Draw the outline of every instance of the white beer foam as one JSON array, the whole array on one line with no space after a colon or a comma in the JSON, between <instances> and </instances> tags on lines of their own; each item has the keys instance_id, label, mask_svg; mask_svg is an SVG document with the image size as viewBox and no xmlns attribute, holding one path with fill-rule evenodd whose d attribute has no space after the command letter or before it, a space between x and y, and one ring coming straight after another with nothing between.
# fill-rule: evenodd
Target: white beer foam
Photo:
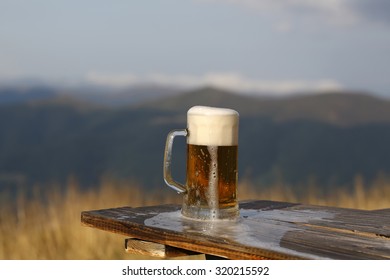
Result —
<instances>
[{"instance_id":1,"label":"white beer foam","mask_svg":"<svg viewBox=\"0 0 390 280\"><path fill-rule=\"evenodd\" d=\"M238 145L238 133L239 115L237 111L231 109L202 106L194 106L187 111L187 126L189 133L187 140L187 144L214 146L229 146Z\"/></svg>"}]
</instances>

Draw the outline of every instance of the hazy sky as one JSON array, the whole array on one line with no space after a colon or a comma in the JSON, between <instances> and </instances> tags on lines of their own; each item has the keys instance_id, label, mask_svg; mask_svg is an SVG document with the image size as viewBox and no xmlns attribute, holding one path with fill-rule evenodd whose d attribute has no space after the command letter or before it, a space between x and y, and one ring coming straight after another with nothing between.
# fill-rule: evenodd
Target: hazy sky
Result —
<instances>
[{"instance_id":1,"label":"hazy sky","mask_svg":"<svg viewBox=\"0 0 390 280\"><path fill-rule=\"evenodd\" d=\"M0 79L1 83L22 78L33 78L47 82L76 84L85 82L106 85L127 86L142 83L151 83L167 85L194 86L209 84L244 91L271 91L275 94L321 89L357 89L390 96L390 0L194 0L145 0L141 1L117 0L0 0Z\"/></svg>"}]
</instances>

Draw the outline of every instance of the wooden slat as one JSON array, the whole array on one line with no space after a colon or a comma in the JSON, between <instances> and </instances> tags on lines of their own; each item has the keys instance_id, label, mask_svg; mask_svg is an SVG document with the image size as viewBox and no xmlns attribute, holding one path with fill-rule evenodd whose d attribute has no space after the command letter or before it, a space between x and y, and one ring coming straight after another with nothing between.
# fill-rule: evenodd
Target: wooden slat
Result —
<instances>
[{"instance_id":1,"label":"wooden slat","mask_svg":"<svg viewBox=\"0 0 390 280\"><path fill-rule=\"evenodd\" d=\"M125 239L125 249L127 253L134 254L139 254L144 255L161 258L175 258L179 257L188 256L199 255L199 253L178 248L158 243L143 240L134 238Z\"/></svg>"},{"instance_id":2,"label":"wooden slat","mask_svg":"<svg viewBox=\"0 0 390 280\"><path fill-rule=\"evenodd\" d=\"M347 209L312 206L288 203L267 201L252 201L240 203L240 218L236 221L216 221L212 222L187 219L181 216L179 205L169 205L135 208L126 207L83 212L81 218L83 224L101 229L126 235L155 243L216 256L233 259L390 259L390 216L388 210L376 211L366 211Z\"/></svg>"},{"instance_id":3,"label":"wooden slat","mask_svg":"<svg viewBox=\"0 0 390 280\"><path fill-rule=\"evenodd\" d=\"M308 210L311 211L325 211L334 215L333 219L325 219L313 221L310 224L339 229L353 231L357 234L371 234L375 236L379 236L390 237L390 209L385 209L378 211L369 211L341 208L336 208L313 206L308 206L298 205L291 209L293 216L295 212Z\"/></svg>"}]
</instances>

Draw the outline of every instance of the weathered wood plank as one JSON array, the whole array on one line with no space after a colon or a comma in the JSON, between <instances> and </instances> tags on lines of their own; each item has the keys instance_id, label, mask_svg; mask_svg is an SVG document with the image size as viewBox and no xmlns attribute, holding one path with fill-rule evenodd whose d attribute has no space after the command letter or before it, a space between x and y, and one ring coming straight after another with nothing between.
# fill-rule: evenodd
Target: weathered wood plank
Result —
<instances>
[{"instance_id":1,"label":"weathered wood plank","mask_svg":"<svg viewBox=\"0 0 390 280\"><path fill-rule=\"evenodd\" d=\"M136 208L127 207L83 212L82 217L83 224L105 230L122 234L165 245L217 256L233 259L379 259L390 259L390 216L387 211L365 211L348 209L312 206L280 202L264 201L250 201L240 203L240 218L236 221L200 221L184 218L180 213L180 205L170 205Z\"/></svg>"},{"instance_id":2,"label":"weathered wood plank","mask_svg":"<svg viewBox=\"0 0 390 280\"><path fill-rule=\"evenodd\" d=\"M383 240L380 238L373 238L365 236L354 235L349 232L341 231L334 231L333 229L308 226L306 230L291 231L286 234L281 241L281 246L292 249L293 250L314 254L321 257L333 259L390 259L390 250L389 241Z\"/></svg>"},{"instance_id":3,"label":"weathered wood plank","mask_svg":"<svg viewBox=\"0 0 390 280\"><path fill-rule=\"evenodd\" d=\"M188 256L199 255L199 253L178 248L158 243L143 240L134 238L125 239L125 249L127 253L134 254L139 254L144 255L161 258L175 258L184 256Z\"/></svg>"},{"instance_id":4,"label":"weathered wood plank","mask_svg":"<svg viewBox=\"0 0 390 280\"><path fill-rule=\"evenodd\" d=\"M217 256L233 259L299 259L302 257L280 252L275 252L272 250L236 244L218 235L207 235L208 227L214 224L206 223L184 219L185 225L179 225L180 229L168 229L145 224L145 222L153 222L153 218L169 224L172 222L170 218L157 217L162 214L175 215L175 222L181 223L180 206L176 205L165 205L156 207L132 208L127 207L90 211L82 212L82 220L83 224L104 230L125 235L184 249ZM225 223L219 223L218 229L223 231ZM186 232L182 232L183 227L187 228ZM171 226L176 227L176 225Z\"/></svg>"},{"instance_id":5,"label":"weathered wood plank","mask_svg":"<svg viewBox=\"0 0 390 280\"><path fill-rule=\"evenodd\" d=\"M327 218L319 220L313 220L311 224L315 225L353 231L357 234L370 234L378 236L390 237L390 209L385 209L378 211L370 211L341 208L337 208L314 206L297 205L290 209L291 215L295 215L299 212L306 211L324 211L334 216L331 219Z\"/></svg>"},{"instance_id":6,"label":"weathered wood plank","mask_svg":"<svg viewBox=\"0 0 390 280\"><path fill-rule=\"evenodd\" d=\"M376 213L378 214L382 214L388 216L390 215L390 209L378 209L376 210L371 210L370 212Z\"/></svg>"}]
</instances>

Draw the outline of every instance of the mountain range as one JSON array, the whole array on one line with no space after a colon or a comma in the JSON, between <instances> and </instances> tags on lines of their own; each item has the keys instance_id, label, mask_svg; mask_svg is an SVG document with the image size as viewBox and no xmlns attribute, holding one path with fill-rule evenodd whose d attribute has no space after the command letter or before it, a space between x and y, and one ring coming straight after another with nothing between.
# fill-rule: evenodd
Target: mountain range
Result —
<instances>
[{"instance_id":1,"label":"mountain range","mask_svg":"<svg viewBox=\"0 0 390 280\"><path fill-rule=\"evenodd\" d=\"M278 98L246 96L212 88L205 88L184 92L165 90L161 96L156 94L157 89L148 93L145 99L140 95L132 101L130 95L118 102L113 95L110 101L99 98L85 98L85 94L66 94L62 91L45 88L37 89L22 89L0 89L0 187L52 183L64 183L72 175L85 187L96 185L103 176L135 181L147 187L160 187L164 184L162 177L162 164L166 135L171 129L186 128L186 111L193 105L204 105L233 108L240 113L239 153L239 178L261 185L271 185L278 181L298 187L314 182L326 190L341 186L350 187L358 174L367 182L372 182L379 174L390 176L390 101L364 93L346 92L299 95ZM175 141L173 175L179 181L185 181L185 142L183 138Z\"/></svg>"}]
</instances>

